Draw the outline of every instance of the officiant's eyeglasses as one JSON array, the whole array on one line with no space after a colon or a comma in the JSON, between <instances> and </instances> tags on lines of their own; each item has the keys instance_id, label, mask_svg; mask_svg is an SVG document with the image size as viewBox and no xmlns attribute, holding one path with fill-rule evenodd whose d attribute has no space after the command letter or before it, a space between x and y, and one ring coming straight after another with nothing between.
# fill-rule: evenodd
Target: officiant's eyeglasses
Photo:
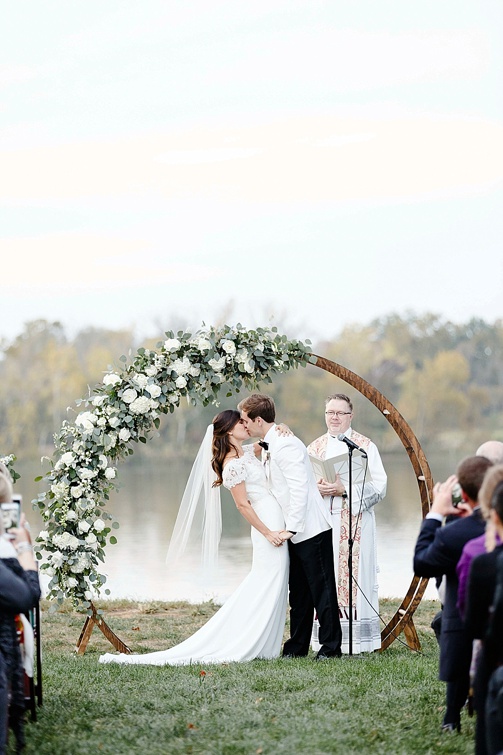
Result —
<instances>
[{"instance_id":1,"label":"officiant's eyeglasses","mask_svg":"<svg viewBox=\"0 0 503 755\"><path fill-rule=\"evenodd\" d=\"M334 411L330 410L325 412L326 416L332 417L336 416L339 418L343 417L343 416L352 414L352 412L350 411L345 411L347 412L341 411Z\"/></svg>"}]
</instances>

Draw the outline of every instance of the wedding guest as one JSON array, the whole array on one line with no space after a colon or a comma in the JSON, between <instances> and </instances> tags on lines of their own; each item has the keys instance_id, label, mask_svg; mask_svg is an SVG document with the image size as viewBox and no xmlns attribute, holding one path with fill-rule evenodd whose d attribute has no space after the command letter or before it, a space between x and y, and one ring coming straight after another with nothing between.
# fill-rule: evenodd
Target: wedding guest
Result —
<instances>
[{"instance_id":1,"label":"wedding guest","mask_svg":"<svg viewBox=\"0 0 503 755\"><path fill-rule=\"evenodd\" d=\"M487 472L481 491L481 497L490 511L490 522L489 533L493 526L500 538L500 544L494 547L494 538L489 537L488 552L476 556L472 561L468 580L465 617L465 628L470 638L481 641L477 659L474 684L474 706L477 713L476 730L476 755L484 755L489 752L500 752L503 746L499 749L489 749L487 745L486 716L486 701L489 680L493 672L503 661L503 627L501 633L497 633L493 625L491 636L487 636L490 618L490 610L494 600L497 570L497 559L503 552L501 541L503 537L503 464L495 466Z\"/></svg>"},{"instance_id":2,"label":"wedding guest","mask_svg":"<svg viewBox=\"0 0 503 755\"><path fill-rule=\"evenodd\" d=\"M367 453L369 480L363 484L359 482L352 485L352 518L351 531L354 539L352 568L353 574L353 652L358 653L375 651L381 647L377 574L375 506L386 494L387 478L378 449L370 439L354 430L351 425L354 414L352 402L346 394L338 393L326 398L324 416L328 431L308 445L308 454L323 460L342 455L347 456L348 446L337 437L342 434ZM347 483L337 475L334 484L322 478L317 481L319 490L331 515L335 571L343 637L342 651L348 653L349 596L348 537L350 529ZM315 618L313 626L312 646L316 651L319 647L318 634L319 621Z\"/></svg>"},{"instance_id":3,"label":"wedding guest","mask_svg":"<svg viewBox=\"0 0 503 755\"><path fill-rule=\"evenodd\" d=\"M3 524L0 519L0 755L4 754L7 735L7 719L14 732L18 751L24 748L24 714L25 710L24 689L24 673L14 616L21 613L28 613L40 598L40 585L29 532L24 515L22 515L19 527L9 531L10 542L6 539L3 530ZM12 502L12 484L7 472L0 471L0 502Z\"/></svg>"},{"instance_id":4,"label":"wedding guest","mask_svg":"<svg viewBox=\"0 0 503 755\"><path fill-rule=\"evenodd\" d=\"M465 543L484 532L485 524L478 505L478 497L486 471L494 465L485 457L471 456L458 464L457 475L452 475L443 483L437 483L433 490L433 501L430 511L423 520L414 553L414 573L421 577L436 578L445 575L445 598L440 638L440 653L439 678L446 683L446 709L442 726L444 732L461 731L460 714L468 696L472 641L465 630L456 605L458 585L456 567ZM453 506L452 494L457 481L461 487L463 499L457 507ZM458 518L443 526L444 518L451 515Z\"/></svg>"}]
</instances>

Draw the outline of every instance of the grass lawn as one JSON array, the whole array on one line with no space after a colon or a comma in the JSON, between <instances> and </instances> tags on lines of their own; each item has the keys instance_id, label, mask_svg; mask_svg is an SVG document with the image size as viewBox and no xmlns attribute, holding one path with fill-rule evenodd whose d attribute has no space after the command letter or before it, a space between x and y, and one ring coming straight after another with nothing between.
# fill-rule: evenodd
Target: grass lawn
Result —
<instances>
[{"instance_id":1,"label":"grass lawn","mask_svg":"<svg viewBox=\"0 0 503 755\"><path fill-rule=\"evenodd\" d=\"M42 624L44 705L38 709L38 721L26 723L27 755L77 755L81 753L172 755L184 754L247 755L354 753L412 754L417 753L473 753L474 719L463 713L461 734L441 734L445 685L437 680L438 648L429 624L439 604L424 600L414 617L422 645L422 653L415 653L396 640L388 651L314 664L312 657L211 666L165 667L98 665L99 655L112 649L99 630L95 628L85 654L78 657L74 651L85 617L67 607L51 615L43 603ZM162 649L182 640L203 624L218 607L210 603L195 605L184 603L144 603L111 601L99 603L111 628L136 652ZM387 619L394 613L399 601L381 601L383 618ZM13 737L6 752L13 753Z\"/></svg>"}]
</instances>

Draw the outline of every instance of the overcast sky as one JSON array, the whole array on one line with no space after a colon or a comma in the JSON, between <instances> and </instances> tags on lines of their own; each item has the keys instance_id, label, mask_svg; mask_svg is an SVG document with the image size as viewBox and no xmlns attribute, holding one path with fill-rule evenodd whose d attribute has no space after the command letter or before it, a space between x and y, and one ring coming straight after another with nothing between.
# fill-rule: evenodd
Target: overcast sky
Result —
<instances>
[{"instance_id":1,"label":"overcast sky","mask_svg":"<svg viewBox=\"0 0 503 755\"><path fill-rule=\"evenodd\" d=\"M250 2L204 0L46 0L6 1L0 31L0 236L1 258L0 339L17 336L26 321L41 318L62 321L68 328L132 326L146 336L182 323L192 328L221 319L250 326L287 322L296 336L313 339L336 335L343 326L393 312L437 312L460 323L475 315L491 322L502 316L503 166L503 7L501 0L388 0L254 0Z\"/></svg>"}]
</instances>

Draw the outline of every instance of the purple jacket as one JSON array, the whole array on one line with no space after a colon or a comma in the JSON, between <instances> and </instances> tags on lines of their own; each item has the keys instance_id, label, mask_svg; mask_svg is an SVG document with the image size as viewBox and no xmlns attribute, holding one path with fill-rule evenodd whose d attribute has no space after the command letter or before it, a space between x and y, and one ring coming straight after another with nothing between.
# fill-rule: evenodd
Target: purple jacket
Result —
<instances>
[{"instance_id":1,"label":"purple jacket","mask_svg":"<svg viewBox=\"0 0 503 755\"><path fill-rule=\"evenodd\" d=\"M457 607L463 620L465 616L467 586L470 568L473 558L486 552L485 543L486 533L469 541L465 545L463 549L462 554L456 568L458 577L458 592ZM502 542L496 534L496 546Z\"/></svg>"}]
</instances>

